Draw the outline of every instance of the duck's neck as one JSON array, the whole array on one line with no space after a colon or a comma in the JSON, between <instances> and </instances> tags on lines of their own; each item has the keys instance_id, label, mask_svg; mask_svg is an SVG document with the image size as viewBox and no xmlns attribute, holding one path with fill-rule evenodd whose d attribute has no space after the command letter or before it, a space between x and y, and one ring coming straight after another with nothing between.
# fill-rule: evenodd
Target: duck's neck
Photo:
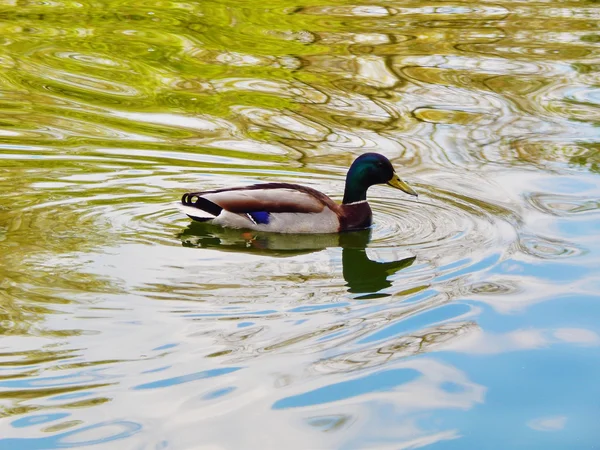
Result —
<instances>
[{"instance_id":1,"label":"duck's neck","mask_svg":"<svg viewBox=\"0 0 600 450\"><path fill-rule=\"evenodd\" d=\"M346 180L344 195L342 203L346 204L359 202L366 201L366 197L367 189L361 184L356 182L351 178L351 174L349 173Z\"/></svg>"}]
</instances>

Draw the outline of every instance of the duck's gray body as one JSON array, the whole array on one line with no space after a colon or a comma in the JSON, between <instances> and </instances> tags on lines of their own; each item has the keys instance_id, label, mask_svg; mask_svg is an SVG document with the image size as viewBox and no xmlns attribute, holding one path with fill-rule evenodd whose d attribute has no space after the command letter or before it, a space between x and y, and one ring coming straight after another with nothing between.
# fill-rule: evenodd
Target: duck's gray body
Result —
<instances>
[{"instance_id":1,"label":"duck's gray body","mask_svg":"<svg viewBox=\"0 0 600 450\"><path fill-rule=\"evenodd\" d=\"M193 219L226 227L285 233L335 233L347 230L363 229L371 225L372 216L370 207L366 201L345 205L338 204L324 194L311 188L295 184L281 183L267 183L244 187L201 192L185 193L182 198L181 207L182 211Z\"/></svg>"}]
</instances>

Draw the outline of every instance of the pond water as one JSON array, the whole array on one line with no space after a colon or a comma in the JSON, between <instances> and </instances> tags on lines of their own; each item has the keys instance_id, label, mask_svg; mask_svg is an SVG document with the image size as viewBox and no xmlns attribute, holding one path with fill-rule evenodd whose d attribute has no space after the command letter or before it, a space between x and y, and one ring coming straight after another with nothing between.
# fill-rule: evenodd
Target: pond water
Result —
<instances>
[{"instance_id":1,"label":"pond water","mask_svg":"<svg viewBox=\"0 0 600 450\"><path fill-rule=\"evenodd\" d=\"M0 449L108 448L137 449L590 449L599 447L600 387L600 241L600 4L596 1L303 1L4 0L0 6ZM420 195L417 200L382 185L368 191L375 222L371 230L341 235L303 236L250 233L194 224L173 207L183 192L272 181L303 183L340 200L347 167L357 155L371 150L385 154Z\"/></svg>"}]
</instances>

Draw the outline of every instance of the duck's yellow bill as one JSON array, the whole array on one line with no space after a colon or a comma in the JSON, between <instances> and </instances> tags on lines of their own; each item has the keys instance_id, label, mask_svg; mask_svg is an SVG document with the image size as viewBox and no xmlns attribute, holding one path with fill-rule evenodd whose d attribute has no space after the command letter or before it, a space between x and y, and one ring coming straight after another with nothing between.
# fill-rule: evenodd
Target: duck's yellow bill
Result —
<instances>
[{"instance_id":1,"label":"duck's yellow bill","mask_svg":"<svg viewBox=\"0 0 600 450\"><path fill-rule=\"evenodd\" d=\"M418 196L417 192L412 189L408 184L400 179L396 173L394 173L393 177L386 183L391 186L401 190L409 195Z\"/></svg>"}]
</instances>

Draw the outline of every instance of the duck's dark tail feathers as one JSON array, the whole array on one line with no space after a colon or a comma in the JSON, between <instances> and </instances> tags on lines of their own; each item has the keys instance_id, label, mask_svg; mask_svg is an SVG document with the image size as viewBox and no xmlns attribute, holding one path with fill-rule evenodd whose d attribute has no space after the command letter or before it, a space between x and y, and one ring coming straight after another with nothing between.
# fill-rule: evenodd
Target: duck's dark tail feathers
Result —
<instances>
[{"instance_id":1,"label":"duck's dark tail feathers","mask_svg":"<svg viewBox=\"0 0 600 450\"><path fill-rule=\"evenodd\" d=\"M217 204L206 199L201 196L201 193L186 193L182 195L181 203L183 212L194 220L206 222L213 219L221 213L223 209Z\"/></svg>"}]
</instances>

